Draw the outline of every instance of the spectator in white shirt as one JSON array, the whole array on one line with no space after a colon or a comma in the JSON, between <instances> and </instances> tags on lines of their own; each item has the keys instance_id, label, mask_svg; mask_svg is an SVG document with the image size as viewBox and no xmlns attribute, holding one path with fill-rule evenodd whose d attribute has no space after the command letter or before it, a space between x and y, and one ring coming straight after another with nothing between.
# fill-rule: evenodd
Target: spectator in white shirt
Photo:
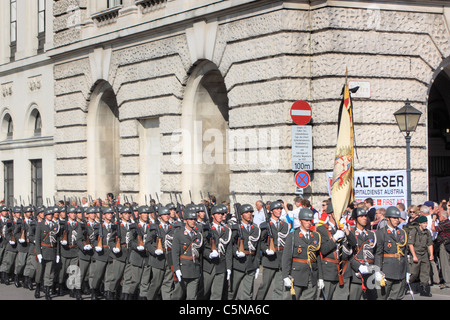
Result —
<instances>
[{"instance_id":1,"label":"spectator in white shirt","mask_svg":"<svg viewBox=\"0 0 450 320\"><path fill-rule=\"evenodd\" d=\"M262 201L258 200L255 205L256 209L254 212L253 220L253 224L254 223L259 226L262 222L266 221L265 213L263 208L263 204Z\"/></svg>"}]
</instances>

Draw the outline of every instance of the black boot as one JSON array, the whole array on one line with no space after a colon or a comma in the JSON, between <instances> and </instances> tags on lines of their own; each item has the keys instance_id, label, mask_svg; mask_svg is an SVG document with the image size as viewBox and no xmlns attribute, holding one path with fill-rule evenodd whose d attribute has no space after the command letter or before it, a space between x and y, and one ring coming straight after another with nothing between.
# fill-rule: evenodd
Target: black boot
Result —
<instances>
[{"instance_id":1,"label":"black boot","mask_svg":"<svg viewBox=\"0 0 450 320\"><path fill-rule=\"evenodd\" d=\"M17 288L21 287L21 283L20 282L19 277L16 273L14 276L14 283Z\"/></svg>"},{"instance_id":2,"label":"black boot","mask_svg":"<svg viewBox=\"0 0 450 320\"><path fill-rule=\"evenodd\" d=\"M49 286L45 286L44 288L45 298L47 300L52 300L52 299L50 295L50 288Z\"/></svg>"},{"instance_id":3,"label":"black boot","mask_svg":"<svg viewBox=\"0 0 450 320\"><path fill-rule=\"evenodd\" d=\"M91 289L91 300L99 300L97 290L95 289Z\"/></svg>"},{"instance_id":4,"label":"black boot","mask_svg":"<svg viewBox=\"0 0 450 320\"><path fill-rule=\"evenodd\" d=\"M5 282L5 273L4 272L0 272L0 284L4 284Z\"/></svg>"},{"instance_id":5,"label":"black boot","mask_svg":"<svg viewBox=\"0 0 450 320\"><path fill-rule=\"evenodd\" d=\"M430 291L430 286L428 285L421 285L420 288L420 296L431 297L432 297L432 295Z\"/></svg>"},{"instance_id":6,"label":"black boot","mask_svg":"<svg viewBox=\"0 0 450 320\"><path fill-rule=\"evenodd\" d=\"M40 289L40 284L36 284L35 294L34 295L36 299L39 299L40 297L40 293L41 287Z\"/></svg>"},{"instance_id":7,"label":"black boot","mask_svg":"<svg viewBox=\"0 0 450 320\"><path fill-rule=\"evenodd\" d=\"M122 293L120 299L121 300L128 300L128 294L126 293Z\"/></svg>"},{"instance_id":8,"label":"black boot","mask_svg":"<svg viewBox=\"0 0 450 320\"><path fill-rule=\"evenodd\" d=\"M76 300L82 300L81 289L74 289L74 293Z\"/></svg>"},{"instance_id":9,"label":"black boot","mask_svg":"<svg viewBox=\"0 0 450 320\"><path fill-rule=\"evenodd\" d=\"M27 283L26 287L31 291L33 291L34 290L33 285L32 279L29 277L27 277Z\"/></svg>"},{"instance_id":10,"label":"black boot","mask_svg":"<svg viewBox=\"0 0 450 320\"><path fill-rule=\"evenodd\" d=\"M10 285L9 276L9 274L5 272L4 275L4 284L6 285Z\"/></svg>"}]
</instances>

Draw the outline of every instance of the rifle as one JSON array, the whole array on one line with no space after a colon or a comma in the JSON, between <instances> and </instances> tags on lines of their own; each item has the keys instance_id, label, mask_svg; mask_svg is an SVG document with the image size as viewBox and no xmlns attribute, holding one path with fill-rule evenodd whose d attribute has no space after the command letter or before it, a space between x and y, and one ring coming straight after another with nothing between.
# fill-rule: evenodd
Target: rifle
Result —
<instances>
[{"instance_id":1,"label":"rifle","mask_svg":"<svg viewBox=\"0 0 450 320\"><path fill-rule=\"evenodd\" d=\"M243 252L244 252L244 239L241 227L241 218L239 213L235 193L236 192L232 191L232 195L234 204L235 213L238 224L238 251Z\"/></svg>"},{"instance_id":2,"label":"rifle","mask_svg":"<svg viewBox=\"0 0 450 320\"><path fill-rule=\"evenodd\" d=\"M67 244L67 237L68 237L66 228L66 224L64 222L62 241L66 241ZM64 195L64 205L66 217L67 219L67 211L66 198Z\"/></svg>"},{"instance_id":3,"label":"rifle","mask_svg":"<svg viewBox=\"0 0 450 320\"><path fill-rule=\"evenodd\" d=\"M26 240L25 233L25 219L23 207L21 196L20 197L21 213L21 220L22 218L21 227L21 233L20 240L21 238L24 242Z\"/></svg>"},{"instance_id":4,"label":"rifle","mask_svg":"<svg viewBox=\"0 0 450 320\"><path fill-rule=\"evenodd\" d=\"M266 205L263 200L261 190L259 191L261 200L260 200L262 204L266 220L268 227L268 238L269 250L275 252L274 239L273 231L271 227L270 216L268 215Z\"/></svg>"},{"instance_id":5,"label":"rifle","mask_svg":"<svg viewBox=\"0 0 450 320\"><path fill-rule=\"evenodd\" d=\"M193 201L192 197L191 190L189 190L190 200L191 200L191 204L195 205L195 203Z\"/></svg>"},{"instance_id":6,"label":"rifle","mask_svg":"<svg viewBox=\"0 0 450 320\"><path fill-rule=\"evenodd\" d=\"M205 213L205 217L207 222L210 222L210 218L208 212L208 210L204 202L204 200L203 195L201 190L200 193L201 198Z\"/></svg>"},{"instance_id":7,"label":"rifle","mask_svg":"<svg viewBox=\"0 0 450 320\"><path fill-rule=\"evenodd\" d=\"M97 246L99 247L103 247L103 219L102 212L103 211L99 210L99 232L97 242ZM98 206L95 207L98 208Z\"/></svg>"},{"instance_id":8,"label":"rifle","mask_svg":"<svg viewBox=\"0 0 450 320\"><path fill-rule=\"evenodd\" d=\"M121 250L121 246L120 241L121 243L121 237L120 222L118 208L116 205L114 208L116 216L116 222L115 220L116 228L117 228L115 248L119 250L119 251Z\"/></svg>"},{"instance_id":9,"label":"rifle","mask_svg":"<svg viewBox=\"0 0 450 320\"><path fill-rule=\"evenodd\" d=\"M215 235L210 226L209 229L208 234L211 240L211 251L217 251L217 248ZM205 216L208 223L210 223L210 221L207 208L204 202L202 191L200 191L201 198L203 202L204 212L205 210Z\"/></svg>"}]
</instances>

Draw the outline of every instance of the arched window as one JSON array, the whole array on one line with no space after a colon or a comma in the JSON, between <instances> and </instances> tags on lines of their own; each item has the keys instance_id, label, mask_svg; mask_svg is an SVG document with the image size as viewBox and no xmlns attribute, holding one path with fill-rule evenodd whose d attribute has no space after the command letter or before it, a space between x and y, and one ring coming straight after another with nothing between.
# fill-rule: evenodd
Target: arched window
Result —
<instances>
[{"instance_id":1,"label":"arched window","mask_svg":"<svg viewBox=\"0 0 450 320\"><path fill-rule=\"evenodd\" d=\"M39 114L38 110L35 116L34 131L34 136L41 136L41 131L42 125L40 113Z\"/></svg>"},{"instance_id":2,"label":"arched window","mask_svg":"<svg viewBox=\"0 0 450 320\"><path fill-rule=\"evenodd\" d=\"M14 132L12 117L9 115L8 114L5 118L5 119L7 122L7 139L12 139L13 137L13 130Z\"/></svg>"}]
</instances>

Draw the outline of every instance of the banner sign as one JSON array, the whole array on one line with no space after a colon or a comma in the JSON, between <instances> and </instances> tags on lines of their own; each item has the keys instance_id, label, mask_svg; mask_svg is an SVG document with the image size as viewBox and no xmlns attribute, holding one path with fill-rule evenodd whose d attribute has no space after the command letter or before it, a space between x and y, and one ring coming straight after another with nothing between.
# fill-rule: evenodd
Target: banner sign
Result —
<instances>
[{"instance_id":1,"label":"banner sign","mask_svg":"<svg viewBox=\"0 0 450 320\"><path fill-rule=\"evenodd\" d=\"M396 171L354 172L354 186L355 200L358 202L362 202L367 198L372 198L374 201L374 206L386 208L390 206L395 206L398 202L407 204L407 183L406 170L400 170ZM331 187L333 172L326 172L328 192L331 198Z\"/></svg>"}]
</instances>

